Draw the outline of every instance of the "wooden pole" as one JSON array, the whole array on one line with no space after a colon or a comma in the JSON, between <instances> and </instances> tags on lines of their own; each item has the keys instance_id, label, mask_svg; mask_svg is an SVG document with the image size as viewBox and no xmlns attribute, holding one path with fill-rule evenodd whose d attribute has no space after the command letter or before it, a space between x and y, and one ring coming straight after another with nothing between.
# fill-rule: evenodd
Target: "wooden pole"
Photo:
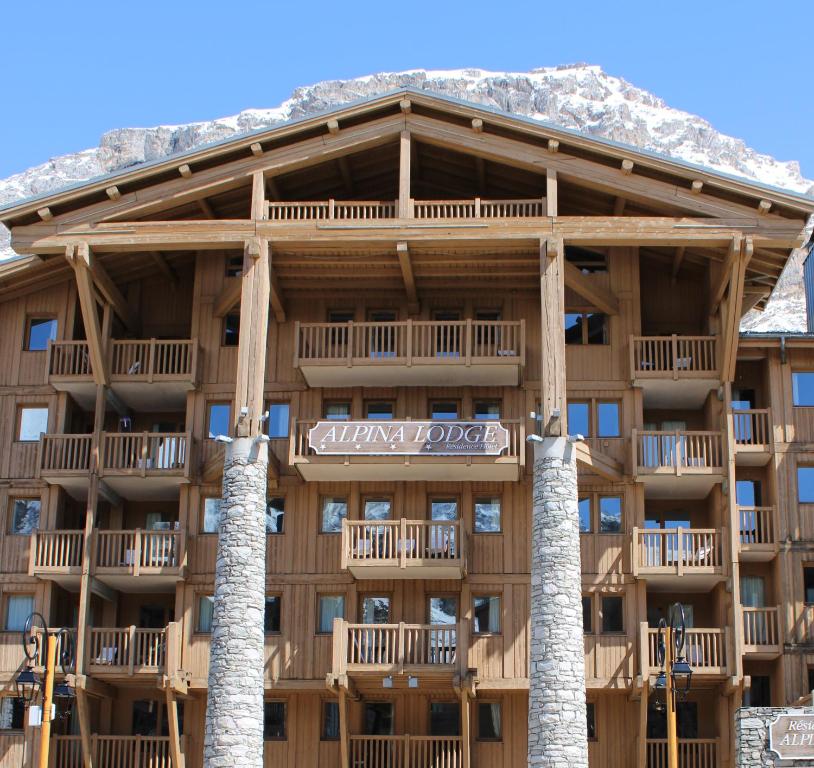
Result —
<instances>
[{"instance_id":1,"label":"wooden pole","mask_svg":"<svg viewBox=\"0 0 814 768\"><path fill-rule=\"evenodd\" d=\"M671 674L673 662L673 629L668 625L665 629L665 654L666 688L667 736L668 768L679 768L678 759L677 726L676 721L675 700Z\"/></svg>"},{"instance_id":2,"label":"wooden pole","mask_svg":"<svg viewBox=\"0 0 814 768\"><path fill-rule=\"evenodd\" d=\"M39 768L48 768L51 724L51 713L53 697L57 639L55 634L49 633L47 631L47 650L45 687L42 711L40 741Z\"/></svg>"}]
</instances>

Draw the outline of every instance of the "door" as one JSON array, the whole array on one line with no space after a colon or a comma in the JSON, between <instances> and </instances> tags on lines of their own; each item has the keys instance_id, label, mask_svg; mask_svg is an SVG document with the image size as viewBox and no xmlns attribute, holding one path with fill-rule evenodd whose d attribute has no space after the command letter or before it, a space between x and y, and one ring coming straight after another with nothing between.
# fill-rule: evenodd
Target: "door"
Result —
<instances>
[{"instance_id":1,"label":"door","mask_svg":"<svg viewBox=\"0 0 814 768\"><path fill-rule=\"evenodd\" d=\"M387 629L370 629L359 633L361 646L360 650L360 657L367 663L385 664L394 662L394 659L388 657L395 647L394 638ZM363 596L360 602L359 609L360 623L368 625L385 625L390 623L391 615L391 601L389 596Z\"/></svg>"},{"instance_id":2,"label":"door","mask_svg":"<svg viewBox=\"0 0 814 768\"><path fill-rule=\"evenodd\" d=\"M679 555L679 546L678 533L665 534L666 564L673 565L678 563ZM691 565L696 563L696 555L702 556L706 553L699 553L688 551L688 547L691 549L693 545L692 536L693 535L682 533L682 545L681 550L683 554L684 563ZM685 531L691 527L691 523L687 518L673 518L664 520L664 529L673 530L680 528Z\"/></svg>"},{"instance_id":3,"label":"door","mask_svg":"<svg viewBox=\"0 0 814 768\"><path fill-rule=\"evenodd\" d=\"M457 596L429 596L427 604L428 622L432 627L429 633L430 637L430 643L428 664L452 664L456 660L458 601Z\"/></svg>"},{"instance_id":4,"label":"door","mask_svg":"<svg viewBox=\"0 0 814 768\"><path fill-rule=\"evenodd\" d=\"M435 342L435 357L460 357L462 353L461 315L459 311L438 310L433 313Z\"/></svg>"},{"instance_id":5,"label":"door","mask_svg":"<svg viewBox=\"0 0 814 768\"><path fill-rule=\"evenodd\" d=\"M752 434L752 418L750 413L739 413L739 411L746 411L755 408L755 394L754 390L748 389L741 389L739 390L733 390L731 404L733 415L734 436L736 441L747 443L751 442Z\"/></svg>"},{"instance_id":6,"label":"door","mask_svg":"<svg viewBox=\"0 0 814 768\"><path fill-rule=\"evenodd\" d=\"M457 558L457 549L455 537L457 529L453 526L442 524L452 522L458 519L458 503L456 498L433 498L430 502L430 508L431 520L440 524L430 526L429 545L429 556L435 558Z\"/></svg>"},{"instance_id":7,"label":"door","mask_svg":"<svg viewBox=\"0 0 814 768\"><path fill-rule=\"evenodd\" d=\"M396 545L397 533L397 525L373 525L365 527L365 541L360 543L361 548L368 550L368 556L387 559L397 557ZM390 521L392 516L392 500L388 498L368 498L364 500L363 514L364 520L377 521Z\"/></svg>"},{"instance_id":8,"label":"door","mask_svg":"<svg viewBox=\"0 0 814 768\"><path fill-rule=\"evenodd\" d=\"M762 530L765 526L763 519L755 510L762 505L761 490L761 485L759 481L747 480L736 480L736 502L739 509L740 531L741 544L755 544L768 541L768 531Z\"/></svg>"},{"instance_id":9,"label":"door","mask_svg":"<svg viewBox=\"0 0 814 768\"><path fill-rule=\"evenodd\" d=\"M397 317L395 310L373 310L368 313L368 323L366 327L367 347L371 358L391 358L396 356L398 347L397 340L397 335L400 329L395 324Z\"/></svg>"},{"instance_id":10,"label":"door","mask_svg":"<svg viewBox=\"0 0 814 768\"><path fill-rule=\"evenodd\" d=\"M764 577L745 575L740 577L741 603L744 608L766 608ZM768 644L768 629L765 613L758 611L745 611L744 631L746 636L744 640L746 645L763 644Z\"/></svg>"}]
</instances>

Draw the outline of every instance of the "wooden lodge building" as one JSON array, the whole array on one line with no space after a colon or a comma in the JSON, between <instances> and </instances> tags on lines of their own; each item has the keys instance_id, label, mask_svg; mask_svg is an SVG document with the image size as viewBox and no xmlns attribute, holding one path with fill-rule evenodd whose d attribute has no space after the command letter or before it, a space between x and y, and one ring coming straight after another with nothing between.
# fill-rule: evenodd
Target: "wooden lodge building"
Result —
<instances>
[{"instance_id":1,"label":"wooden lodge building","mask_svg":"<svg viewBox=\"0 0 814 768\"><path fill-rule=\"evenodd\" d=\"M598 139L426 93L404 90L132 169L0 209L19 257L0 268L0 767L35 765L38 735L14 697L14 679L24 664L19 629L32 609L75 635L75 667L64 672L78 694L71 714L55 723L50 752L53 768L200 768L202 759L223 442L240 424L246 376L263 369L264 428L269 438L265 632L265 765L292 768L519 768L527 763L531 469L529 436L543 430L568 392L560 422L586 439L578 444L585 671L591 768L666 766L665 720L654 704L655 626L673 601L686 605L692 689L678 711L682 767L733 766L733 715L743 703L783 705L799 700L814 682L814 336L739 335L741 315L764 306L792 250L801 247L814 200ZM499 454L325 452L308 437L315 423L499 422L508 438Z\"/></svg>"}]
</instances>

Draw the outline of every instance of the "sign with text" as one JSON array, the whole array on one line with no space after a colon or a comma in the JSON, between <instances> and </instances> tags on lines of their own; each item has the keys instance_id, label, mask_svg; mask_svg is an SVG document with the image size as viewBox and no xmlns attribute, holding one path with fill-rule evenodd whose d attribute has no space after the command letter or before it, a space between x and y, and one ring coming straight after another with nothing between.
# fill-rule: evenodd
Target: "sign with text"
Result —
<instances>
[{"instance_id":1,"label":"sign with text","mask_svg":"<svg viewBox=\"0 0 814 768\"><path fill-rule=\"evenodd\" d=\"M770 722L769 748L776 753L781 760L814 759L814 714L792 713L780 715Z\"/></svg>"},{"instance_id":2,"label":"sign with text","mask_svg":"<svg viewBox=\"0 0 814 768\"><path fill-rule=\"evenodd\" d=\"M356 454L379 455L499 455L509 447L509 431L497 421L372 421L321 421L309 430L308 439L310 448L320 455L338 455Z\"/></svg>"}]
</instances>

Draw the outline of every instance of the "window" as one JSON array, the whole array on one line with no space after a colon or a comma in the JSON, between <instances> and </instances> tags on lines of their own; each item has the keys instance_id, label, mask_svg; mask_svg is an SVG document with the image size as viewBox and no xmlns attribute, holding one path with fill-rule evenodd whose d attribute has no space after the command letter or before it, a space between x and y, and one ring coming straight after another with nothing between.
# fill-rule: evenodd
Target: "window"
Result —
<instances>
[{"instance_id":1,"label":"window","mask_svg":"<svg viewBox=\"0 0 814 768\"><path fill-rule=\"evenodd\" d=\"M566 344L575 345L583 345L608 344L608 337L607 318L606 314L589 312L581 313L570 312L565 314L565 336Z\"/></svg>"},{"instance_id":2,"label":"window","mask_svg":"<svg viewBox=\"0 0 814 768\"><path fill-rule=\"evenodd\" d=\"M226 315L223 320L223 328L222 345L230 347L238 346L239 342L240 324L240 312L234 312Z\"/></svg>"},{"instance_id":3,"label":"window","mask_svg":"<svg viewBox=\"0 0 814 768\"><path fill-rule=\"evenodd\" d=\"M392 702L365 702L364 706L363 725L365 735L392 735L394 723L394 708Z\"/></svg>"},{"instance_id":4,"label":"window","mask_svg":"<svg viewBox=\"0 0 814 768\"><path fill-rule=\"evenodd\" d=\"M388 520L391 518L392 506L392 500L388 498L365 498L363 508L363 515L365 520Z\"/></svg>"},{"instance_id":5,"label":"window","mask_svg":"<svg viewBox=\"0 0 814 768\"><path fill-rule=\"evenodd\" d=\"M346 323L354 321L355 314L353 310L332 310L328 312L327 319L328 323Z\"/></svg>"},{"instance_id":6,"label":"window","mask_svg":"<svg viewBox=\"0 0 814 768\"><path fill-rule=\"evenodd\" d=\"M580 533L590 533L592 529L591 522L591 501L590 497L586 497L578 499L579 525Z\"/></svg>"},{"instance_id":7,"label":"window","mask_svg":"<svg viewBox=\"0 0 814 768\"><path fill-rule=\"evenodd\" d=\"M431 736L460 736L460 705L456 702L430 702L430 726L429 730Z\"/></svg>"},{"instance_id":8,"label":"window","mask_svg":"<svg viewBox=\"0 0 814 768\"><path fill-rule=\"evenodd\" d=\"M267 500L266 509L266 532L268 535L273 534L282 534L284 531L285 497L274 497Z\"/></svg>"},{"instance_id":9,"label":"window","mask_svg":"<svg viewBox=\"0 0 814 768\"><path fill-rule=\"evenodd\" d=\"M22 631L25 627L28 616L34 611L34 599L33 595L8 595L6 604L5 631Z\"/></svg>"},{"instance_id":10,"label":"window","mask_svg":"<svg viewBox=\"0 0 814 768\"><path fill-rule=\"evenodd\" d=\"M339 713L339 706L337 701L323 701L322 716L321 741L330 741L339 740L340 736Z\"/></svg>"},{"instance_id":11,"label":"window","mask_svg":"<svg viewBox=\"0 0 814 768\"><path fill-rule=\"evenodd\" d=\"M341 532L342 520L347 518L348 510L347 498L337 497L323 497L321 507L321 533L337 533Z\"/></svg>"},{"instance_id":12,"label":"window","mask_svg":"<svg viewBox=\"0 0 814 768\"><path fill-rule=\"evenodd\" d=\"M588 740L597 740L596 731L595 702L586 702L587 733Z\"/></svg>"},{"instance_id":13,"label":"window","mask_svg":"<svg viewBox=\"0 0 814 768\"><path fill-rule=\"evenodd\" d=\"M582 603L583 629L584 634L592 634L592 622L593 602L591 596L582 596Z\"/></svg>"},{"instance_id":14,"label":"window","mask_svg":"<svg viewBox=\"0 0 814 768\"><path fill-rule=\"evenodd\" d=\"M268 406L269 417L268 422L268 436L273 439L284 438L289 436L289 403L273 403Z\"/></svg>"},{"instance_id":15,"label":"window","mask_svg":"<svg viewBox=\"0 0 814 768\"><path fill-rule=\"evenodd\" d=\"M568 402L567 407L568 431L569 435L580 435L587 437L591 435L590 422L590 404L587 402Z\"/></svg>"},{"instance_id":16,"label":"window","mask_svg":"<svg viewBox=\"0 0 814 768\"><path fill-rule=\"evenodd\" d=\"M38 529L39 525L41 508L41 503L40 499L25 499L18 498L14 499L10 499L10 506L11 510L9 532L12 534L25 535L29 535Z\"/></svg>"},{"instance_id":17,"label":"window","mask_svg":"<svg viewBox=\"0 0 814 768\"><path fill-rule=\"evenodd\" d=\"M277 740L286 740L286 703L279 701L266 701L264 704L264 741Z\"/></svg>"},{"instance_id":18,"label":"window","mask_svg":"<svg viewBox=\"0 0 814 768\"><path fill-rule=\"evenodd\" d=\"M19 426L18 435L18 441L39 441L41 434L47 432L48 424L48 408L40 406L20 406L18 413L18 422Z\"/></svg>"},{"instance_id":19,"label":"window","mask_svg":"<svg viewBox=\"0 0 814 768\"><path fill-rule=\"evenodd\" d=\"M745 507L758 507L762 505L761 481L750 480L736 480L736 502L738 506Z\"/></svg>"},{"instance_id":20,"label":"window","mask_svg":"<svg viewBox=\"0 0 814 768\"><path fill-rule=\"evenodd\" d=\"M814 467L798 467L797 473L798 487L798 501L801 503L814 503Z\"/></svg>"},{"instance_id":21,"label":"window","mask_svg":"<svg viewBox=\"0 0 814 768\"><path fill-rule=\"evenodd\" d=\"M427 602L428 623L440 625L453 625L457 623L458 605L457 596L432 596L428 597Z\"/></svg>"},{"instance_id":22,"label":"window","mask_svg":"<svg viewBox=\"0 0 814 768\"><path fill-rule=\"evenodd\" d=\"M214 606L214 599L212 595L200 595L198 599L198 611L197 632L202 633L208 633L212 631L212 627Z\"/></svg>"},{"instance_id":23,"label":"window","mask_svg":"<svg viewBox=\"0 0 814 768\"><path fill-rule=\"evenodd\" d=\"M793 396L793 402L794 406L814 406L814 372L795 372L792 374Z\"/></svg>"},{"instance_id":24,"label":"window","mask_svg":"<svg viewBox=\"0 0 814 768\"><path fill-rule=\"evenodd\" d=\"M335 618L344 618L345 610L343 595L320 595L318 603L318 627L317 632L320 634L330 634L333 630L333 622Z\"/></svg>"},{"instance_id":25,"label":"window","mask_svg":"<svg viewBox=\"0 0 814 768\"><path fill-rule=\"evenodd\" d=\"M622 498L619 496L599 496L599 529L600 533L622 533Z\"/></svg>"},{"instance_id":26,"label":"window","mask_svg":"<svg viewBox=\"0 0 814 768\"><path fill-rule=\"evenodd\" d=\"M601 402L597 403L597 435L600 437L620 437L620 402L612 401L610 402Z\"/></svg>"},{"instance_id":27,"label":"window","mask_svg":"<svg viewBox=\"0 0 814 768\"><path fill-rule=\"evenodd\" d=\"M243 263L244 259L243 255L237 255L235 256L230 256L226 257L225 266L225 277L241 277L243 273Z\"/></svg>"},{"instance_id":28,"label":"window","mask_svg":"<svg viewBox=\"0 0 814 768\"><path fill-rule=\"evenodd\" d=\"M573 264L584 274L603 272L607 272L607 258L605 254L594 252L578 246L569 245L565 247L565 260Z\"/></svg>"},{"instance_id":29,"label":"window","mask_svg":"<svg viewBox=\"0 0 814 768\"><path fill-rule=\"evenodd\" d=\"M814 604L814 567L803 567L804 585L804 602L808 605Z\"/></svg>"},{"instance_id":30,"label":"window","mask_svg":"<svg viewBox=\"0 0 814 768\"><path fill-rule=\"evenodd\" d=\"M217 533L220 519L220 514L221 498L209 497L204 499L203 518L200 533Z\"/></svg>"},{"instance_id":31,"label":"window","mask_svg":"<svg viewBox=\"0 0 814 768\"><path fill-rule=\"evenodd\" d=\"M350 418L351 406L349 402L327 402L324 407L324 417L328 420L347 420Z\"/></svg>"},{"instance_id":32,"label":"window","mask_svg":"<svg viewBox=\"0 0 814 768\"><path fill-rule=\"evenodd\" d=\"M367 402L365 405L365 413L367 419L379 420L390 420L393 418L394 410L394 405L390 402Z\"/></svg>"},{"instance_id":33,"label":"window","mask_svg":"<svg viewBox=\"0 0 814 768\"><path fill-rule=\"evenodd\" d=\"M502 719L501 704L497 702L488 703L483 702L478 703L477 714L477 739L483 741L500 741L502 738Z\"/></svg>"},{"instance_id":34,"label":"window","mask_svg":"<svg viewBox=\"0 0 814 768\"><path fill-rule=\"evenodd\" d=\"M430 408L430 418L440 420L456 420L459 416L459 410L458 403L453 401L440 401L436 402L432 402Z\"/></svg>"},{"instance_id":35,"label":"window","mask_svg":"<svg viewBox=\"0 0 814 768\"><path fill-rule=\"evenodd\" d=\"M26 344L25 349L29 351L39 351L47 349L49 341L55 341L57 337L57 320L52 318L32 318L28 318L26 333Z\"/></svg>"},{"instance_id":36,"label":"window","mask_svg":"<svg viewBox=\"0 0 814 768\"><path fill-rule=\"evenodd\" d=\"M25 710L25 705L23 699L8 696L0 698L0 731L15 730L23 730L24 726Z\"/></svg>"},{"instance_id":37,"label":"window","mask_svg":"<svg viewBox=\"0 0 814 768\"><path fill-rule=\"evenodd\" d=\"M477 420L500 420L500 402L496 401L476 401L474 405L474 418Z\"/></svg>"},{"instance_id":38,"label":"window","mask_svg":"<svg viewBox=\"0 0 814 768\"><path fill-rule=\"evenodd\" d=\"M474 533L501 533L501 502L500 498L494 497L483 497L474 499Z\"/></svg>"},{"instance_id":39,"label":"window","mask_svg":"<svg viewBox=\"0 0 814 768\"><path fill-rule=\"evenodd\" d=\"M458 519L458 502L456 498L432 498L430 501L430 512L431 520L436 521L453 521Z\"/></svg>"},{"instance_id":40,"label":"window","mask_svg":"<svg viewBox=\"0 0 814 768\"><path fill-rule=\"evenodd\" d=\"M266 596L265 601L264 624L264 633L269 634L279 633L281 630L281 596L277 595Z\"/></svg>"},{"instance_id":41,"label":"window","mask_svg":"<svg viewBox=\"0 0 814 768\"><path fill-rule=\"evenodd\" d=\"M362 624L386 624L390 622L391 611L390 606L391 601L389 596L376 596L366 595L361 598L360 603L359 617ZM374 643L376 642L371 638Z\"/></svg>"},{"instance_id":42,"label":"window","mask_svg":"<svg viewBox=\"0 0 814 768\"><path fill-rule=\"evenodd\" d=\"M501 605L500 596L475 596L473 599L473 634L496 634L500 632Z\"/></svg>"},{"instance_id":43,"label":"window","mask_svg":"<svg viewBox=\"0 0 814 768\"><path fill-rule=\"evenodd\" d=\"M623 598L619 596L603 596L601 605L602 615L602 633L620 633L624 632L623 610Z\"/></svg>"},{"instance_id":44,"label":"window","mask_svg":"<svg viewBox=\"0 0 814 768\"><path fill-rule=\"evenodd\" d=\"M749 701L747 706L758 707L771 707L771 682L769 676L759 675L751 675L751 687L749 691Z\"/></svg>"},{"instance_id":45,"label":"window","mask_svg":"<svg viewBox=\"0 0 814 768\"><path fill-rule=\"evenodd\" d=\"M209 402L208 407L207 424L208 438L212 439L219 435L229 435L231 431L230 427L231 413L231 404L227 402Z\"/></svg>"}]
</instances>

